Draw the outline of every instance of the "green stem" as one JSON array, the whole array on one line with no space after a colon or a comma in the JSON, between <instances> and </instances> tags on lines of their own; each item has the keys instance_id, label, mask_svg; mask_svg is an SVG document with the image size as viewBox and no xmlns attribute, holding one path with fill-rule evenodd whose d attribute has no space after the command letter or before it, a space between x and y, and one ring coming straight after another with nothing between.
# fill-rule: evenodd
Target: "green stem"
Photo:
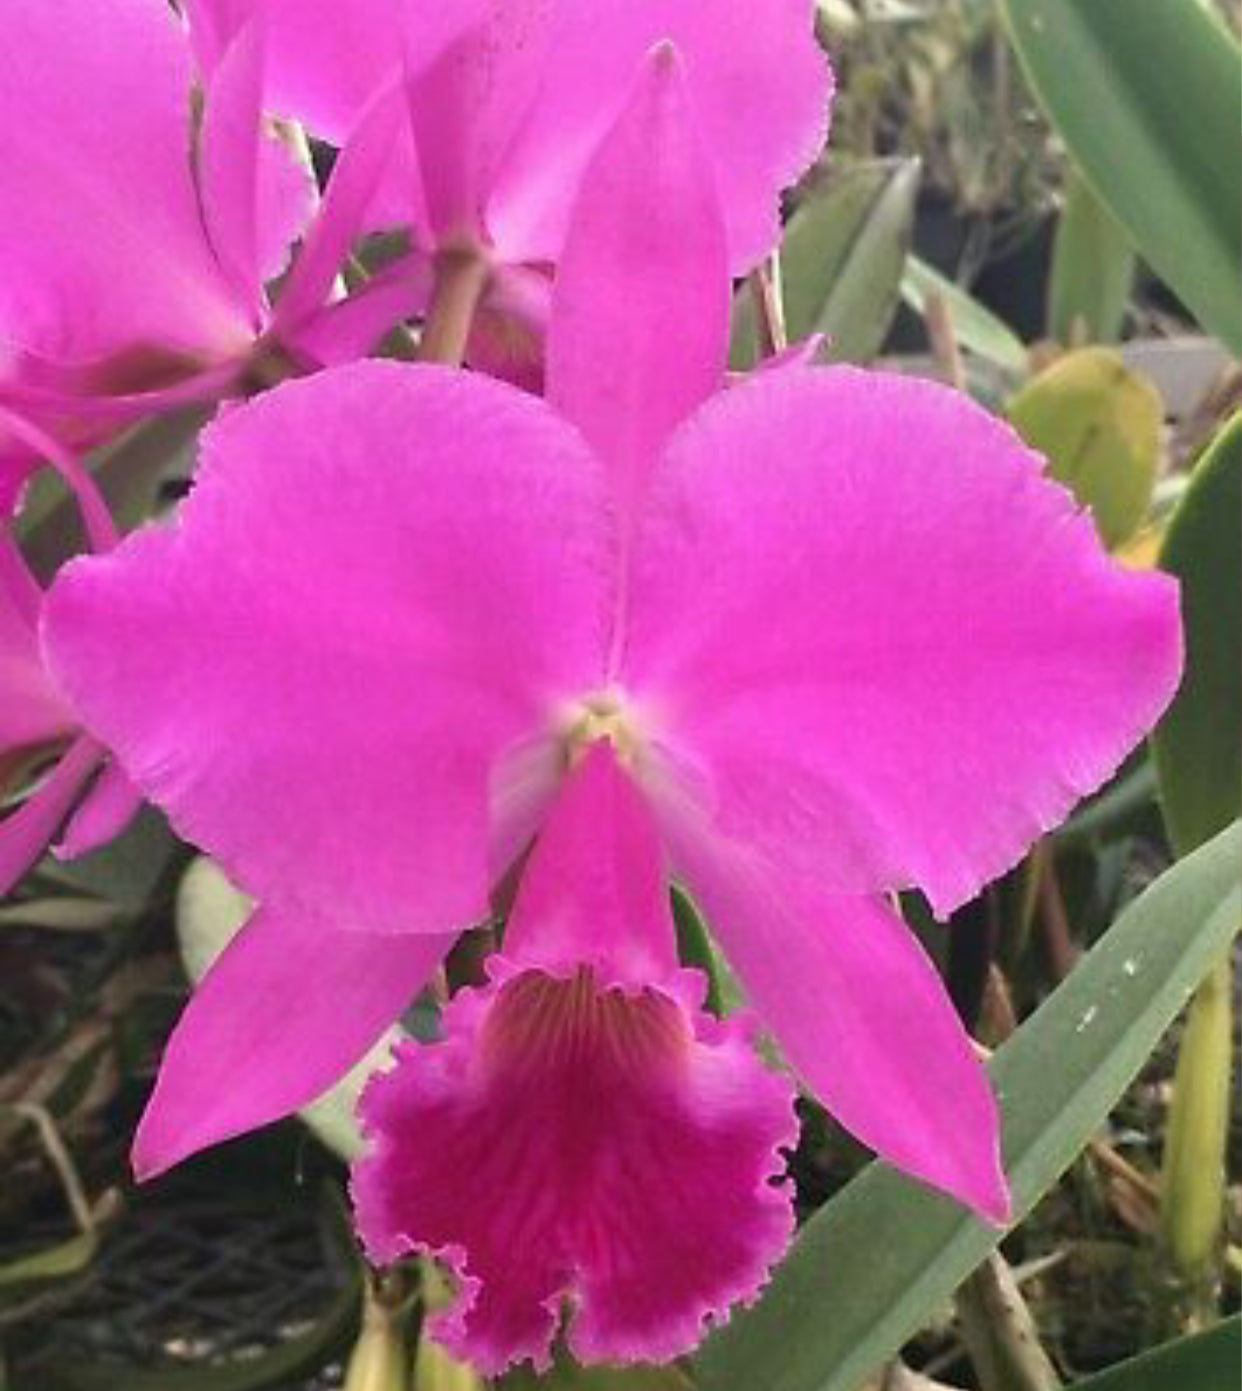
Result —
<instances>
[{"instance_id":1,"label":"green stem","mask_svg":"<svg viewBox=\"0 0 1242 1391\"><path fill-rule=\"evenodd\" d=\"M443 250L436 255L432 299L420 338L418 360L457 366L463 360L474 316L489 282L490 268L486 259L473 249Z\"/></svg>"}]
</instances>

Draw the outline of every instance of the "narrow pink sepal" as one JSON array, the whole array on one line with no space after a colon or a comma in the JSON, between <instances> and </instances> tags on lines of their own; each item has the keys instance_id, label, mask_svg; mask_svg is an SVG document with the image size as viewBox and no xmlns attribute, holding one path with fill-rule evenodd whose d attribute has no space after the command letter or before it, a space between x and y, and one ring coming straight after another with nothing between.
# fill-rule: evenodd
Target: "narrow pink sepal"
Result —
<instances>
[{"instance_id":1,"label":"narrow pink sepal","mask_svg":"<svg viewBox=\"0 0 1242 1391\"><path fill-rule=\"evenodd\" d=\"M567 1345L581 1361L664 1361L689 1350L735 1301L753 1297L789 1241L793 1223L789 1198L772 1182L784 1171L779 1149L794 1143L793 1088L756 1057L745 1021L718 1024L701 1013L703 978L675 966L673 927L661 853L650 811L606 744L599 743L566 779L531 855L506 932L503 957L491 959L487 987L459 993L444 1016L445 1041L432 1047L403 1046L394 1072L369 1084L359 1110L372 1149L354 1168L353 1187L359 1227L372 1258L386 1262L415 1249L443 1257L459 1276L459 1303L431 1321L431 1333L488 1375L526 1358L546 1368L564 1299L571 1303Z\"/></svg>"},{"instance_id":2,"label":"narrow pink sepal","mask_svg":"<svg viewBox=\"0 0 1242 1391\"><path fill-rule=\"evenodd\" d=\"M134 1140L132 1164L139 1180L153 1178L198 1150L281 1117L313 1100L336 1082L358 1061L412 1000L453 941L452 935L379 935L342 929L282 908L260 907L222 954L192 996L166 1047L157 1083Z\"/></svg>"},{"instance_id":3,"label":"narrow pink sepal","mask_svg":"<svg viewBox=\"0 0 1242 1391\"><path fill-rule=\"evenodd\" d=\"M265 307L258 244L258 215L257 198L264 76L265 36L261 18L248 24L230 44L206 88L196 170L206 231L217 259L241 305L247 309L252 329L257 332L263 320Z\"/></svg>"},{"instance_id":4,"label":"narrow pink sepal","mask_svg":"<svg viewBox=\"0 0 1242 1391\"><path fill-rule=\"evenodd\" d=\"M71 860L104 846L120 834L141 808L143 801L142 795L115 761L108 761L104 765L80 804L71 815L60 840L52 846L53 853L61 860Z\"/></svg>"},{"instance_id":5,"label":"narrow pink sepal","mask_svg":"<svg viewBox=\"0 0 1242 1391\"><path fill-rule=\"evenodd\" d=\"M847 368L790 369L763 374L713 399L673 440L658 473L635 550L627 645L617 679L657 713L665 756L691 784L720 836L760 849L776 865L817 879L828 893L867 893L917 884L945 914L1011 865L1081 797L1101 784L1162 712L1179 682L1181 649L1176 583L1166 577L1125 571L1102 550L1090 520L1008 428L959 395L933 384Z\"/></svg>"},{"instance_id":6,"label":"narrow pink sepal","mask_svg":"<svg viewBox=\"0 0 1242 1391\"><path fill-rule=\"evenodd\" d=\"M487 210L487 223L500 256L513 260L556 260L564 237L568 208L566 191L575 187L593 149L618 114L642 57L656 42L672 41L684 57L688 93L719 184L732 272L742 275L776 244L779 237L779 196L818 156L826 138L833 87L831 68L815 37L813 0L629 0L608 10L606 41L600 34L601 12L591 5L561 2L551 29L540 89L500 168Z\"/></svg>"},{"instance_id":7,"label":"narrow pink sepal","mask_svg":"<svg viewBox=\"0 0 1242 1391\"><path fill-rule=\"evenodd\" d=\"M393 80L401 70L407 0L352 0L343 7L338 0L186 0L191 36L201 63L209 73L218 64L232 41L248 23L261 16L267 26L269 41L268 106L278 114L302 121L313 135L342 147L366 106L378 91ZM460 8L460 0L428 8L438 10Z\"/></svg>"},{"instance_id":8,"label":"narrow pink sepal","mask_svg":"<svg viewBox=\"0 0 1242 1391\"><path fill-rule=\"evenodd\" d=\"M810 1091L847 1130L899 1169L946 1192L1000 1226L1009 1220L1009 1193L1001 1165L999 1116L989 1081L935 969L904 922L879 900L828 895L814 880L795 876L784 866L764 865L744 847L716 841L681 810L664 806L664 823L677 871L705 913L749 999Z\"/></svg>"},{"instance_id":9,"label":"narrow pink sepal","mask_svg":"<svg viewBox=\"0 0 1242 1391\"><path fill-rule=\"evenodd\" d=\"M209 851L251 896L387 931L446 931L487 917L492 880L488 841L491 772L510 745L550 723L569 695L601 684L612 603L613 524L602 474L578 437L541 402L477 376L445 369L373 362L355 364L285 385L221 417L206 435L195 489L179 510L176 526L136 532L106 557L73 561L58 576L45 604L45 652L56 680L147 796L164 808L182 836Z\"/></svg>"},{"instance_id":10,"label":"narrow pink sepal","mask_svg":"<svg viewBox=\"0 0 1242 1391\"><path fill-rule=\"evenodd\" d=\"M38 860L53 840L104 756L104 752L96 742L86 737L79 737L73 741L43 782L20 807L0 821L0 897L7 893Z\"/></svg>"},{"instance_id":11,"label":"narrow pink sepal","mask_svg":"<svg viewBox=\"0 0 1242 1391\"><path fill-rule=\"evenodd\" d=\"M430 262L414 253L390 269L372 279L364 288L311 314L296 328L280 330L280 343L295 357L313 370L344 364L370 355L394 327L420 315L426 309L432 282Z\"/></svg>"},{"instance_id":12,"label":"narrow pink sepal","mask_svg":"<svg viewBox=\"0 0 1242 1391\"><path fill-rule=\"evenodd\" d=\"M730 286L723 224L712 166L697 131L679 56L670 45L661 45L646 58L621 117L604 139L582 178L554 287L547 350L547 398L581 430L611 469L620 496L631 506L641 493L660 448L673 428L722 384L727 354Z\"/></svg>"},{"instance_id":13,"label":"narrow pink sepal","mask_svg":"<svg viewBox=\"0 0 1242 1391\"><path fill-rule=\"evenodd\" d=\"M75 730L75 718L45 673L37 637L37 622L42 596L7 528L0 522L0 753L43 744L65 737Z\"/></svg>"},{"instance_id":14,"label":"narrow pink sepal","mask_svg":"<svg viewBox=\"0 0 1242 1391\"><path fill-rule=\"evenodd\" d=\"M396 140L407 125L405 90L398 82L379 92L364 112L337 159L322 202L276 304L274 330L278 336L298 331L308 318L328 302L336 276L355 239L365 230L362 222L390 162Z\"/></svg>"},{"instance_id":15,"label":"narrow pink sepal","mask_svg":"<svg viewBox=\"0 0 1242 1391\"><path fill-rule=\"evenodd\" d=\"M456 4L411 8L405 24L406 66L409 75L410 115L426 215L425 231L436 244L462 237L486 243L490 240L484 215L489 196L521 118L528 109L542 77L551 21L557 8L556 0L456 0Z\"/></svg>"}]
</instances>

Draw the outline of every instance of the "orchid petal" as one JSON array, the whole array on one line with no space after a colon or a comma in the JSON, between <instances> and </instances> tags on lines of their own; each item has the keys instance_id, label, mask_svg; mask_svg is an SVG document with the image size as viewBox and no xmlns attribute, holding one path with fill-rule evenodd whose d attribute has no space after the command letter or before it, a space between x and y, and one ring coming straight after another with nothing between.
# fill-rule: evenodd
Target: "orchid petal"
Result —
<instances>
[{"instance_id":1,"label":"orchid petal","mask_svg":"<svg viewBox=\"0 0 1242 1391\"><path fill-rule=\"evenodd\" d=\"M1090 521L1008 429L957 394L931 384L850 369L786 370L761 376L712 400L675 438L653 488L646 526L636 543L628 638L620 679L660 727L663 756L728 838L765 848L781 865L819 876L829 892L867 892L918 884L942 914L969 898L1107 777L1166 705L1179 680L1180 642L1175 583L1122 570L1101 549Z\"/></svg>"},{"instance_id":2,"label":"orchid petal","mask_svg":"<svg viewBox=\"0 0 1242 1391\"><path fill-rule=\"evenodd\" d=\"M503 157L542 77L554 0L475 0L473 4L438 7L440 14L411 13L406 22L406 58L409 80L411 123L425 198L429 232L437 242L462 237L485 237L484 209Z\"/></svg>"},{"instance_id":3,"label":"orchid petal","mask_svg":"<svg viewBox=\"0 0 1242 1391\"><path fill-rule=\"evenodd\" d=\"M706 149L720 153L713 162L726 221L730 266L741 275L775 245L779 235L779 191L793 183L817 156L826 138L832 91L832 72L815 38L811 0L629 0L604 11L596 4L560 3L543 65L543 85L500 170L487 211L488 228L501 254L511 260L554 259L560 250L568 208L565 191L575 186L596 144L620 112L642 56L657 42L672 41L683 55L689 93Z\"/></svg>"},{"instance_id":4,"label":"orchid petal","mask_svg":"<svg viewBox=\"0 0 1242 1391\"><path fill-rule=\"evenodd\" d=\"M443 1255L455 1269L463 1291L459 1304L431 1322L432 1333L489 1375L526 1356L546 1367L563 1295L574 1303L567 1344L587 1360L666 1360L694 1346L706 1320L754 1293L792 1234L789 1199L770 1183L784 1168L776 1150L796 1137L790 1084L767 1069L750 1046L750 1026L738 1020L721 1026L699 1012L704 982L698 973L678 970L663 859L651 812L605 742L597 742L566 779L525 869L500 958L491 959L488 987L460 993L443 1016L444 1044L401 1049L394 1072L369 1084L359 1110L374 1150L355 1166L353 1187L360 1227L373 1258L389 1261L412 1249Z\"/></svg>"},{"instance_id":5,"label":"orchid petal","mask_svg":"<svg viewBox=\"0 0 1242 1391\"><path fill-rule=\"evenodd\" d=\"M373 278L361 289L311 315L293 330L281 330L281 343L293 356L317 369L345 364L372 353L393 328L418 315L426 306L432 282L430 263L412 254L391 270Z\"/></svg>"},{"instance_id":6,"label":"orchid petal","mask_svg":"<svg viewBox=\"0 0 1242 1391\"><path fill-rule=\"evenodd\" d=\"M102 749L91 739L81 737L75 739L42 783L21 806L0 821L0 896L5 895L38 860L54 838L104 756Z\"/></svg>"},{"instance_id":7,"label":"orchid petal","mask_svg":"<svg viewBox=\"0 0 1242 1391\"><path fill-rule=\"evenodd\" d=\"M68 0L52 6L41 0L12 0L5 6L5 45L0 61L0 119L7 133L5 177L0 183L0 322L7 340L68 362L104 356L135 344L154 344L191 353L229 354L243 348L249 329L203 234L190 167L190 59L172 9L146 0Z\"/></svg>"},{"instance_id":8,"label":"orchid petal","mask_svg":"<svg viewBox=\"0 0 1242 1391\"><path fill-rule=\"evenodd\" d=\"M217 260L230 281L239 304L247 308L252 329L258 333L266 316L264 281L282 269L290 247L310 212L313 185L307 172L296 165L290 151L265 133L263 108L266 38L263 24L258 19L247 26L232 43L207 87L199 148L198 171L205 226Z\"/></svg>"},{"instance_id":9,"label":"orchid petal","mask_svg":"<svg viewBox=\"0 0 1242 1391\"><path fill-rule=\"evenodd\" d=\"M407 68L416 72L432 64L439 54L482 16L484 0L454 0L452 4L410 5L407 0L353 0L345 7L336 0L186 0L191 16L191 34L205 33L201 48L217 61L222 48L260 11L269 32L268 107L302 122L315 136L344 147L378 92L394 83ZM365 220L368 228L413 223L421 233L427 223L416 189L418 167L409 130L402 129L390 153L390 167L382 174Z\"/></svg>"},{"instance_id":10,"label":"orchid petal","mask_svg":"<svg viewBox=\"0 0 1242 1391\"><path fill-rule=\"evenodd\" d=\"M729 282L723 225L712 171L696 131L679 55L667 44L653 51L642 67L628 104L583 175L553 293L547 367L549 400L579 428L609 466L621 497L630 503L639 495L663 441L678 423L722 384L728 346Z\"/></svg>"},{"instance_id":11,"label":"orchid petal","mask_svg":"<svg viewBox=\"0 0 1242 1391\"><path fill-rule=\"evenodd\" d=\"M250 895L384 930L445 931L488 914L488 786L491 770L509 745L551 722L567 696L601 682L611 604L612 525L602 475L576 435L540 402L481 378L443 368L360 362L283 386L223 416L207 433L197 484L171 529L147 528L106 557L71 562L48 593L44 644L57 680L147 795L163 807L184 837L208 850Z\"/></svg>"},{"instance_id":12,"label":"orchid petal","mask_svg":"<svg viewBox=\"0 0 1242 1391\"><path fill-rule=\"evenodd\" d=\"M112 760L105 764L80 804L70 816L61 839L51 848L58 859L71 860L101 847L120 835L142 806L142 795L121 768Z\"/></svg>"},{"instance_id":13,"label":"orchid petal","mask_svg":"<svg viewBox=\"0 0 1242 1391\"><path fill-rule=\"evenodd\" d=\"M765 865L745 848L721 842L665 809L665 826L677 870L704 911L750 1000L809 1089L847 1130L898 1168L946 1192L1002 1226L1008 1219L1009 1198L1001 1166L997 1110L987 1077L931 962L902 920L876 900L834 896L782 866Z\"/></svg>"},{"instance_id":14,"label":"orchid petal","mask_svg":"<svg viewBox=\"0 0 1242 1391\"><path fill-rule=\"evenodd\" d=\"M275 332L284 333L301 325L308 317L328 301L335 278L352 245L363 229L363 217L376 193L399 134L406 129L406 92L399 84L390 86L369 104L337 159L322 203L282 291L276 309Z\"/></svg>"},{"instance_id":15,"label":"orchid petal","mask_svg":"<svg viewBox=\"0 0 1242 1391\"><path fill-rule=\"evenodd\" d=\"M222 954L189 1001L166 1047L156 1085L137 1132L131 1161L139 1180L154 1177L198 1150L292 1112L322 1094L356 1063L413 999L452 943L452 936L378 935L326 926L321 920L291 911L260 906Z\"/></svg>"},{"instance_id":16,"label":"orchid petal","mask_svg":"<svg viewBox=\"0 0 1242 1391\"><path fill-rule=\"evenodd\" d=\"M0 753L50 743L75 731L75 718L47 676L39 650L36 625L42 596L10 534L0 529Z\"/></svg>"}]
</instances>

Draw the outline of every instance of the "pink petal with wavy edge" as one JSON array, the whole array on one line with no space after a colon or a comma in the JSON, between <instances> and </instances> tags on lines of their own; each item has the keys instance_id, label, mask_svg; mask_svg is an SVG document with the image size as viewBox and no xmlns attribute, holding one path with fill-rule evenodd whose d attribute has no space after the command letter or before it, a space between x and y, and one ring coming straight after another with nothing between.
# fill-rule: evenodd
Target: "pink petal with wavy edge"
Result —
<instances>
[{"instance_id":1,"label":"pink petal with wavy edge","mask_svg":"<svg viewBox=\"0 0 1242 1391\"><path fill-rule=\"evenodd\" d=\"M205 226L214 254L233 287L239 305L247 307L253 332L260 332L268 313L263 281L283 269L290 247L310 214L315 190L310 173L296 164L290 151L265 132L263 109L266 37L261 17L248 25L234 40L207 86L199 147L197 168Z\"/></svg>"},{"instance_id":2,"label":"pink petal with wavy edge","mask_svg":"<svg viewBox=\"0 0 1242 1391\"><path fill-rule=\"evenodd\" d=\"M60 841L51 848L58 859L71 860L102 847L121 834L143 805L143 797L121 768L114 762L110 761L105 764L80 804L71 815Z\"/></svg>"},{"instance_id":3,"label":"pink petal with wavy edge","mask_svg":"<svg viewBox=\"0 0 1242 1391\"><path fill-rule=\"evenodd\" d=\"M221 418L206 434L195 490L179 510L177 526L137 532L107 557L73 562L62 571L46 602L45 648L57 680L148 797L164 807L182 835L209 851L250 895L382 930L441 931L478 921L488 911L488 787L491 770L508 745L549 722L566 695L600 684L611 604L613 538L604 477L575 434L542 403L485 379L446 369L373 362L345 367L277 389Z\"/></svg>"},{"instance_id":4,"label":"pink petal with wavy edge","mask_svg":"<svg viewBox=\"0 0 1242 1391\"><path fill-rule=\"evenodd\" d=\"M1172 697L1182 667L1175 582L1125 571L1102 551L1091 522L1007 428L956 394L935 385L845 368L805 371L791 368L762 376L711 401L670 444L636 548L630 630L619 678L651 711L668 765L691 783L720 836L763 849L781 869L817 877L828 892L868 892L917 883L944 914L1002 871L1111 773Z\"/></svg>"},{"instance_id":5,"label":"pink petal with wavy edge","mask_svg":"<svg viewBox=\"0 0 1242 1391\"><path fill-rule=\"evenodd\" d=\"M753 1296L793 1232L790 1202L771 1182L784 1169L777 1150L795 1140L791 1085L765 1068L750 1047L747 1026L712 1022L701 1013L702 977L675 969L667 885L652 817L606 745L597 745L562 788L523 877L502 957L493 959L489 986L460 994L446 1011L442 1045L402 1047L396 1071L369 1084L359 1108L373 1150L355 1165L353 1185L359 1226L373 1258L387 1261L414 1249L445 1256L462 1281L460 1302L432 1322L433 1334L489 1375L525 1357L546 1368L563 1295L573 1303L568 1346L583 1361L666 1360L690 1349L733 1302Z\"/></svg>"},{"instance_id":6,"label":"pink petal with wavy edge","mask_svg":"<svg viewBox=\"0 0 1242 1391\"><path fill-rule=\"evenodd\" d=\"M65 362L96 358L143 344L218 357L243 349L249 336L244 309L236 302L203 234L190 167L190 53L171 9L149 0L85 0L11 0L5 7L5 44L0 60L0 121L8 133L5 175L0 185L0 322L7 340Z\"/></svg>"},{"instance_id":7,"label":"pink petal with wavy edge","mask_svg":"<svg viewBox=\"0 0 1242 1391\"><path fill-rule=\"evenodd\" d=\"M7 894L26 872L37 862L54 838L105 755L99 745L92 739L81 737L75 739L42 783L17 810L0 820L0 896Z\"/></svg>"},{"instance_id":8,"label":"pink petal with wavy edge","mask_svg":"<svg viewBox=\"0 0 1242 1391\"><path fill-rule=\"evenodd\" d=\"M655 50L643 64L621 118L602 141L582 180L553 291L547 367L548 399L579 428L609 466L623 503L631 505L641 492L659 448L674 427L723 383L729 331L730 289L723 225L712 171L696 131L680 58L667 44Z\"/></svg>"},{"instance_id":9,"label":"pink petal with wavy edge","mask_svg":"<svg viewBox=\"0 0 1242 1391\"><path fill-rule=\"evenodd\" d=\"M166 1047L157 1082L134 1141L132 1164L139 1180L151 1179L198 1150L281 1117L312 1101L340 1079L367 1051L413 999L454 940L451 935L380 935L339 929L285 908L260 907L222 954L192 996Z\"/></svg>"},{"instance_id":10,"label":"pink petal with wavy edge","mask_svg":"<svg viewBox=\"0 0 1242 1391\"><path fill-rule=\"evenodd\" d=\"M561 0L543 68L541 90L512 148L507 152L487 210L487 224L501 255L512 260L555 259L561 247L569 206L565 191L574 187L597 142L618 115L644 53L657 42L672 40L684 56L689 95L718 180L732 270L740 275L777 243L779 195L814 161L826 139L833 84L831 69L814 36L812 0L634 0L608 7Z\"/></svg>"},{"instance_id":11,"label":"pink petal with wavy edge","mask_svg":"<svg viewBox=\"0 0 1242 1391\"><path fill-rule=\"evenodd\" d=\"M809 1089L847 1130L898 1168L946 1192L1000 1225L1008 1220L1009 1197L1000 1162L998 1114L988 1080L935 969L902 919L878 900L835 896L788 865L765 863L744 846L717 840L690 809L662 798L656 803L676 870L703 910L750 1000Z\"/></svg>"}]
</instances>

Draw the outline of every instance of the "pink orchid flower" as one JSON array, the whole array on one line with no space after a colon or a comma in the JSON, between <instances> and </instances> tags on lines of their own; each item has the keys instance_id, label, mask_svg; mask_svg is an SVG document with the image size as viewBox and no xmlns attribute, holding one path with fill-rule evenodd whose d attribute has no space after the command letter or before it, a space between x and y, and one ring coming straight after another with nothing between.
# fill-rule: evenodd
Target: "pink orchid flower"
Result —
<instances>
[{"instance_id":1,"label":"pink orchid flower","mask_svg":"<svg viewBox=\"0 0 1242 1391\"><path fill-rule=\"evenodd\" d=\"M328 198L300 262L274 315L264 282L283 267L312 207L313 182L266 130L261 106L266 46L261 22L240 29L200 92L186 31L163 0L3 0L4 53L0 60L0 117L8 134L0 194L0 397L73 448L91 445L152 410L240 391L270 343L296 355L299 335L321 307L381 167L374 145L390 143L397 125L391 113L368 111L360 150L350 151L354 195ZM37 460L18 438L0 432L0 509L8 511Z\"/></svg>"},{"instance_id":2,"label":"pink orchid flower","mask_svg":"<svg viewBox=\"0 0 1242 1391\"><path fill-rule=\"evenodd\" d=\"M572 195L595 145L619 113L640 60L656 40L672 39L684 55L689 91L709 149L725 216L731 270L740 275L752 267L779 239L778 197L817 157L827 136L832 72L814 37L813 0L446 0L431 6L404 0L358 0L347 8L327 0L188 0L207 65L251 16L262 11L271 32L270 101L322 137L339 143L377 87L407 73L412 137L399 146L374 213L377 221L410 225L415 248L410 312L423 303L436 261L442 282L460 269L484 301L470 342L472 362L536 384L550 293L549 269L560 257Z\"/></svg>"},{"instance_id":3,"label":"pink orchid flower","mask_svg":"<svg viewBox=\"0 0 1242 1391\"><path fill-rule=\"evenodd\" d=\"M86 734L45 668L38 638L38 622L43 600L42 590L27 565L6 522L0 530L0 786L12 774L53 755L54 765L23 803L0 821L0 895L6 894L64 828L55 852L70 859L106 843L123 828L141 804L141 796L96 740ZM118 540L109 513L91 478L58 444L22 417L0 407L0 428L58 470L76 499L89 542L97 552L110 548Z\"/></svg>"},{"instance_id":4,"label":"pink orchid flower","mask_svg":"<svg viewBox=\"0 0 1242 1391\"><path fill-rule=\"evenodd\" d=\"M655 50L583 180L557 281L548 352L549 400L439 366L357 363L269 393L211 427L196 488L170 529L150 529L63 571L49 597L43 638L54 671L90 726L185 836L210 851L260 905L193 997L173 1035L134 1149L140 1175L307 1102L345 1072L420 987L462 928L488 918L493 888L535 842L490 982L449 1006L443 1044L404 1053L361 1104L374 1149L355 1171L360 1223L377 1257L415 1248L440 1252L462 1275L462 1299L439 1328L484 1367L547 1355L562 1292L577 1304L569 1345L585 1356L667 1355L696 1337L703 1318L754 1290L789 1228L768 1181L789 1130L788 1093L745 1056L743 1025L714 1026L676 962L664 892L675 877L702 907L755 1012L802 1081L847 1128L889 1161L1001 1223L1009 1211L991 1089L934 969L886 897L917 884L942 914L971 897L1111 772L1172 695L1181 666L1176 590L1169 578L1123 572L1100 547L1093 525L1006 426L942 386L856 370L786 367L725 391L729 262L713 169L672 49Z\"/></svg>"}]
</instances>

